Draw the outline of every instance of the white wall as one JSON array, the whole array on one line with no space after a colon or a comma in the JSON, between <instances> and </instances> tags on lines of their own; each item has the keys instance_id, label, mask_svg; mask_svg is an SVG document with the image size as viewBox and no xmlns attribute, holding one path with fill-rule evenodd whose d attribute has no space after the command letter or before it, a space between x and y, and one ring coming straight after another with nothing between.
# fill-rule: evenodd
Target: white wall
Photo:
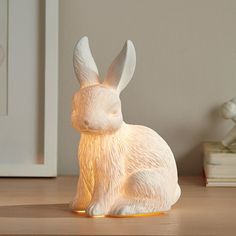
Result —
<instances>
[{"instance_id":1,"label":"white wall","mask_svg":"<svg viewBox=\"0 0 236 236\"><path fill-rule=\"evenodd\" d=\"M107 67L122 47L125 40L130 39L134 42L137 54L137 68L133 79L122 95L123 111L125 119L128 123L134 123L146 125L154 129L165 138L172 148L178 165L180 174L202 174L202 157L200 144L204 140L218 140L225 134L232 125L229 121L224 121L218 118L216 108L224 101L236 95L236 32L235 28L236 16L236 1L198 0L193 1L185 0L172 1L160 0L137 1L133 0L101 0L97 1L87 0L60 0L60 72L59 125L59 174L74 174L78 173L76 158L77 146L80 136L71 127L70 121L71 101L72 95L79 87L74 75L72 65L72 56L73 48L77 40L86 34L89 38L91 47L101 75L105 74Z\"/></svg>"},{"instance_id":2,"label":"white wall","mask_svg":"<svg viewBox=\"0 0 236 236\"><path fill-rule=\"evenodd\" d=\"M7 113L7 70L8 52L7 48L8 48L8 2L7 0L0 0L0 79L0 116L2 115L6 115Z\"/></svg>"}]
</instances>

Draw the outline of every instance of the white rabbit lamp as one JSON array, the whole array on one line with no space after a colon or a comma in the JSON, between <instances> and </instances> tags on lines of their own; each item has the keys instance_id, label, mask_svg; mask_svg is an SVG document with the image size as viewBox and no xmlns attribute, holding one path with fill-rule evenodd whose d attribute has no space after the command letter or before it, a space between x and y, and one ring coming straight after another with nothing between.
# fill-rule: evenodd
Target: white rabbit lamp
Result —
<instances>
[{"instance_id":1,"label":"white rabbit lamp","mask_svg":"<svg viewBox=\"0 0 236 236\"><path fill-rule=\"evenodd\" d=\"M83 37L77 44L74 51L74 70L81 86L79 91L74 95L73 102L72 121L73 127L81 133L78 155L80 169L80 173L76 195L71 205L74 211L84 211L91 216L104 216L108 215L117 216L125 216L143 214L151 214L157 212L161 212L170 210L171 206L179 199L181 192L178 182L177 170L175 160L172 152L167 143L154 131L144 126L132 125L126 124L123 120L121 109L121 102L119 96L120 92L127 86L133 75L135 69L136 59L135 49L132 41L127 41L120 53L113 62L110 67L103 83L99 81L98 71L90 50L87 37Z\"/></svg>"},{"instance_id":2,"label":"white rabbit lamp","mask_svg":"<svg viewBox=\"0 0 236 236\"><path fill-rule=\"evenodd\" d=\"M226 119L231 119L235 124L236 122L236 98L234 98L229 101L223 104L221 108L221 113L222 117ZM229 146L236 141L236 124L231 130L225 137L222 141L223 146L229 147L227 146Z\"/></svg>"}]
</instances>

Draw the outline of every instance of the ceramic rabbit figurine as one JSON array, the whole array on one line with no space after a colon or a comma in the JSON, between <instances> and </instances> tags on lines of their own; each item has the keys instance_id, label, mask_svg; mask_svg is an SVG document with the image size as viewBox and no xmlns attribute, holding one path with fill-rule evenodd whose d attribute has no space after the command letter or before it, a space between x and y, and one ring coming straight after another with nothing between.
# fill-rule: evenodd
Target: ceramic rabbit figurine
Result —
<instances>
[{"instance_id":1,"label":"ceramic rabbit figurine","mask_svg":"<svg viewBox=\"0 0 236 236\"><path fill-rule=\"evenodd\" d=\"M236 124L236 97L225 103L221 106L221 108L220 112L222 117L226 119L230 119ZM225 137L221 142L223 146L228 147L231 145L231 144L236 142L236 125L235 125Z\"/></svg>"},{"instance_id":2,"label":"ceramic rabbit figurine","mask_svg":"<svg viewBox=\"0 0 236 236\"><path fill-rule=\"evenodd\" d=\"M73 99L72 120L73 127L81 133L78 155L80 170L80 174L77 189L77 193L71 205L73 210L85 210L87 214L91 216L106 215L132 215L168 211L175 202L179 199L181 192L178 182L176 163L172 151L168 145L155 131L143 126L126 124L123 120L121 109L121 102L119 96L120 92L127 86L133 75L136 62L135 48L132 42L128 40L120 53L113 62L110 67L104 82L100 82L97 68L90 50L87 37L83 37L77 44L74 51L74 70L80 84L80 90L76 92Z\"/></svg>"}]
</instances>

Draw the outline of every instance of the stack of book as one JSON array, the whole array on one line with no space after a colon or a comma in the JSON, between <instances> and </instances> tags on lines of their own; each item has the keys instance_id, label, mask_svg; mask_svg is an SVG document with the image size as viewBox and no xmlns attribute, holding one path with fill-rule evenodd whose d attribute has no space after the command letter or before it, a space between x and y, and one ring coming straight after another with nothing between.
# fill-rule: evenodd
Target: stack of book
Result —
<instances>
[{"instance_id":1,"label":"stack of book","mask_svg":"<svg viewBox=\"0 0 236 236\"><path fill-rule=\"evenodd\" d=\"M206 181L206 186L209 187L236 187L236 145L232 145L228 148L223 146L221 143L211 142L206 142L208 143L204 143L204 170Z\"/></svg>"}]
</instances>

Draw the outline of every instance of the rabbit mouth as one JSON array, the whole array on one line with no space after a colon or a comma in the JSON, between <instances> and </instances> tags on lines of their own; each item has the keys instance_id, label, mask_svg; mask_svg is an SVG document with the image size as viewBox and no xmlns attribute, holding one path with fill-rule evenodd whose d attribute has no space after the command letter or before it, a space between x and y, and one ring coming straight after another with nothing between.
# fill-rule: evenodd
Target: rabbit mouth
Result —
<instances>
[{"instance_id":1,"label":"rabbit mouth","mask_svg":"<svg viewBox=\"0 0 236 236\"><path fill-rule=\"evenodd\" d=\"M100 135L103 134L107 134L115 132L117 130L108 129L104 129L88 128L83 128L79 130L81 131L79 132L86 134L96 134Z\"/></svg>"},{"instance_id":2,"label":"rabbit mouth","mask_svg":"<svg viewBox=\"0 0 236 236\"><path fill-rule=\"evenodd\" d=\"M80 129L80 132L85 133L104 133L104 131L100 129L90 128L91 127L88 127Z\"/></svg>"}]
</instances>

